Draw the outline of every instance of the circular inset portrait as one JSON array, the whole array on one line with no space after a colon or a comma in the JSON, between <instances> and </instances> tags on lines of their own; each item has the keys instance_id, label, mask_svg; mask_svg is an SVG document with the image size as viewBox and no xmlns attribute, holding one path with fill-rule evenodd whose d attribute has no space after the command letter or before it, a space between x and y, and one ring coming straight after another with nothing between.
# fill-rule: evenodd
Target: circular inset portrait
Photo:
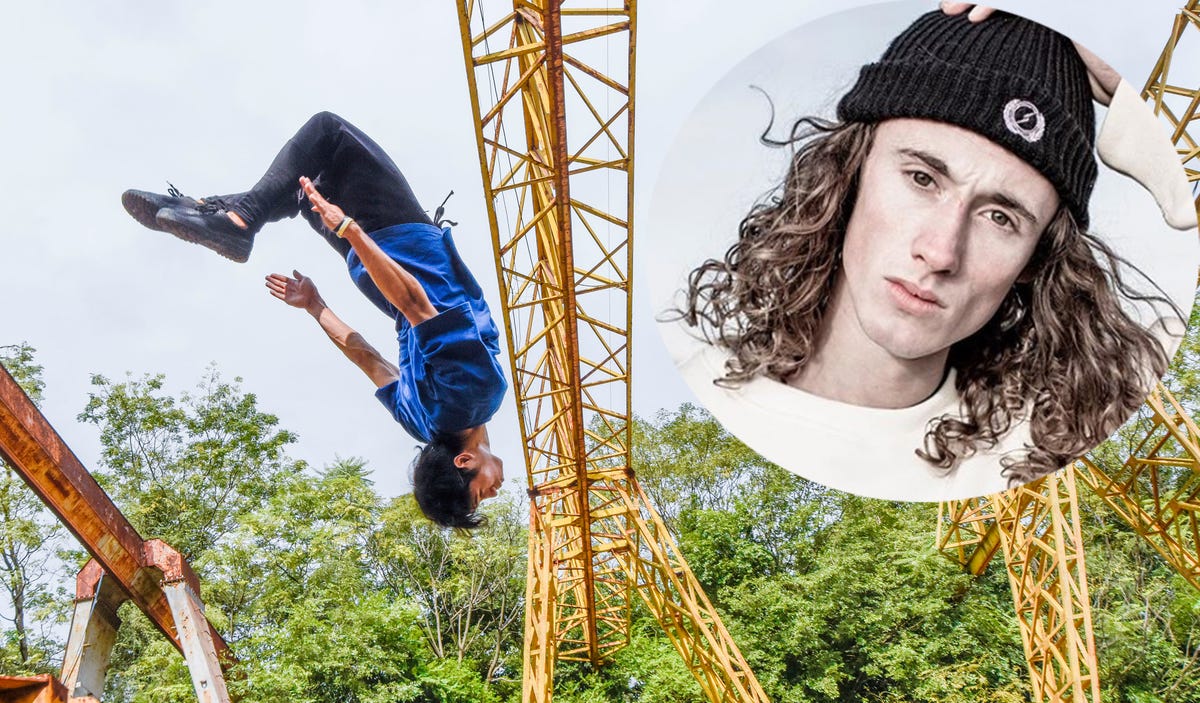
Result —
<instances>
[{"instance_id":1,"label":"circular inset portrait","mask_svg":"<svg viewBox=\"0 0 1200 703\"><path fill-rule=\"evenodd\" d=\"M955 14L908 2L851 10L802 26L757 51L719 81L685 123L659 173L644 229L654 263L653 302L665 343L693 392L729 430L766 458L812 481L867 496L903 500L943 500L997 493L1058 469L1102 442L1134 412L1166 369L1184 333L1197 278L1198 247L1193 196L1165 129L1133 88L1097 56L1050 28L1006 12Z\"/></svg>"}]
</instances>

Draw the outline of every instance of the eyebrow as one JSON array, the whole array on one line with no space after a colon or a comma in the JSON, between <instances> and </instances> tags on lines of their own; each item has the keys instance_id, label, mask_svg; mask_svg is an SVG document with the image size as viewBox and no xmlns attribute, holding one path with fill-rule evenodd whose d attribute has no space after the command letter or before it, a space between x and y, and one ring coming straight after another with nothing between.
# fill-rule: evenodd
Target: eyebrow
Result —
<instances>
[{"instance_id":1,"label":"eyebrow","mask_svg":"<svg viewBox=\"0 0 1200 703\"><path fill-rule=\"evenodd\" d=\"M933 170L952 181L956 181L945 161L934 155L919 149L901 148L897 151L903 155L920 160ZM1036 227L1039 223L1038 218L1015 197L1002 192L990 193L987 199L993 203L1010 209L1029 221Z\"/></svg>"},{"instance_id":2,"label":"eyebrow","mask_svg":"<svg viewBox=\"0 0 1200 703\"><path fill-rule=\"evenodd\" d=\"M1031 222L1035 226L1039 225L1038 218L1018 201L1011 197L1003 193L993 193L990 199L997 204L1013 210Z\"/></svg>"},{"instance_id":3,"label":"eyebrow","mask_svg":"<svg viewBox=\"0 0 1200 703\"><path fill-rule=\"evenodd\" d=\"M905 148L901 148L897 151L903 155L918 159L935 171L948 178L954 179L948 166L943 160L927 152L915 149Z\"/></svg>"}]
</instances>

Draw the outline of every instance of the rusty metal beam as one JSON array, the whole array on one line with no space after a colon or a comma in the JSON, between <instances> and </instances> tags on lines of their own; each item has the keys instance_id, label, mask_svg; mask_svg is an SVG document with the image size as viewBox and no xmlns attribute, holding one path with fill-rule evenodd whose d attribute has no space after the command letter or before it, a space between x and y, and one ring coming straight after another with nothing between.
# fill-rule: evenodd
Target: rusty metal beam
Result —
<instances>
[{"instance_id":1,"label":"rusty metal beam","mask_svg":"<svg viewBox=\"0 0 1200 703\"><path fill-rule=\"evenodd\" d=\"M68 699L68 692L65 686L54 677L48 674L27 677L9 676L0 677L0 703L66 703ZM87 703L81 699L78 703Z\"/></svg>"},{"instance_id":2,"label":"rusty metal beam","mask_svg":"<svg viewBox=\"0 0 1200 703\"><path fill-rule=\"evenodd\" d=\"M187 563L172 549L159 540L144 540L120 511L4 367L0 364L0 457L13 468L126 594L172 642L180 652L184 652L162 582L185 581L199 592L199 582ZM209 622L208 627L227 667L232 661L227 646Z\"/></svg>"}]
</instances>

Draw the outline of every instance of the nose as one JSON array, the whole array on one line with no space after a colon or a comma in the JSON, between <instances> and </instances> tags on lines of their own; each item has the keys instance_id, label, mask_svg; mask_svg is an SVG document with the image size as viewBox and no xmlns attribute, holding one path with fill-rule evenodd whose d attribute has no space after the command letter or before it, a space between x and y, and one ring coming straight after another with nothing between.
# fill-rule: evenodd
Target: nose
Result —
<instances>
[{"instance_id":1,"label":"nose","mask_svg":"<svg viewBox=\"0 0 1200 703\"><path fill-rule=\"evenodd\" d=\"M967 209L963 203L949 202L940 208L928 214L912 244L912 256L924 262L930 271L935 273L952 274L956 273L961 262L967 238L969 222Z\"/></svg>"}]
</instances>

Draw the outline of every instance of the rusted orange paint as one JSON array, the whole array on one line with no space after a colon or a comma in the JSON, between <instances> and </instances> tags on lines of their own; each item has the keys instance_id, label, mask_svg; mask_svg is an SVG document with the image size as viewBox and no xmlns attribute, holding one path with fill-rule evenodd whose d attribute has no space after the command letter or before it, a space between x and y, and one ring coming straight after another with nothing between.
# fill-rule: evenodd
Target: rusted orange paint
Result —
<instances>
[{"instance_id":1,"label":"rusted orange paint","mask_svg":"<svg viewBox=\"0 0 1200 703\"><path fill-rule=\"evenodd\" d=\"M68 693L66 687L50 674L27 677L7 676L0 676L0 703L68 703Z\"/></svg>"},{"instance_id":2,"label":"rusted orange paint","mask_svg":"<svg viewBox=\"0 0 1200 703\"><path fill-rule=\"evenodd\" d=\"M196 593L200 592L198 579L179 553L160 540L144 541L4 367L0 364L0 454L89 552L102 571L111 575L126 594L182 652L167 599L161 588L162 580L186 580ZM234 661L223 638L208 624L223 662ZM77 594L82 583L77 578ZM90 572L88 578L95 580L95 574Z\"/></svg>"}]
</instances>

